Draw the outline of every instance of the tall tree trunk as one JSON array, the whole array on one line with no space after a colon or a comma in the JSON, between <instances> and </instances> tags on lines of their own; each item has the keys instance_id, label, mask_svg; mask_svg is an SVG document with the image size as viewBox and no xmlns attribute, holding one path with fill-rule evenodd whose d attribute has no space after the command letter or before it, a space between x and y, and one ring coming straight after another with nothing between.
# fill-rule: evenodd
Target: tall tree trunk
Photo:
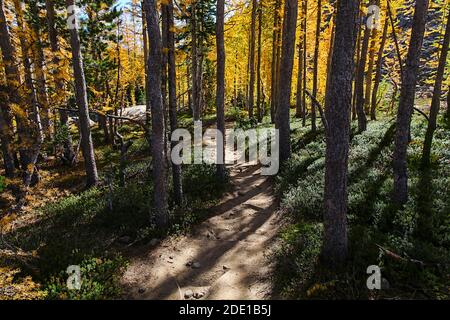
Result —
<instances>
[{"instance_id":1,"label":"tall tree trunk","mask_svg":"<svg viewBox=\"0 0 450 320\"><path fill-rule=\"evenodd\" d=\"M20 84L20 77L16 62L15 61L15 54L8 28L4 8L4 4L3 0L0 0L0 47L2 54L2 59L6 77L6 83L5 90L0 91L1 96L0 109L0 138L2 147L2 151L5 168L6 177L13 178L15 175L16 166L15 168L14 156L15 152L13 149L14 134L13 121L10 105L14 103L20 105L20 99L18 91L18 88Z\"/></svg>"},{"instance_id":2,"label":"tall tree trunk","mask_svg":"<svg viewBox=\"0 0 450 320\"><path fill-rule=\"evenodd\" d=\"M258 122L261 122L263 117L264 117L264 112L262 112L262 108L261 103L261 93L262 95L261 88L261 80L262 82L261 75L261 71L262 65L261 67L262 57L262 27L263 9L262 2L260 2L258 10L258 40L257 63L257 112L257 116Z\"/></svg>"},{"instance_id":3,"label":"tall tree trunk","mask_svg":"<svg viewBox=\"0 0 450 320\"><path fill-rule=\"evenodd\" d=\"M371 120L376 120L376 112L378 101L377 97L378 93L379 85L381 81L382 73L383 58L384 50L388 32L388 18L386 18L384 23L383 32L377 58L376 71L374 80L374 84L372 92L371 107L370 114L371 112Z\"/></svg>"},{"instance_id":4,"label":"tall tree trunk","mask_svg":"<svg viewBox=\"0 0 450 320\"><path fill-rule=\"evenodd\" d=\"M168 87L169 91L169 116L171 131L173 132L178 128L177 115L177 84L175 46L175 35L174 30L175 26L174 21L174 13L173 0L169 0L166 10L167 10L167 18L168 26L167 30L168 34L167 36L168 52L168 77L169 83ZM183 197L181 166L172 163L172 171L174 194L175 203L179 205L182 203ZM175 143L171 145L174 147Z\"/></svg>"},{"instance_id":5,"label":"tall tree trunk","mask_svg":"<svg viewBox=\"0 0 450 320\"><path fill-rule=\"evenodd\" d=\"M450 14L448 14L446 28L441 50L434 87L427 130L425 137L422 155L422 167L427 168L430 163L430 157L431 151L434 132L436 130L437 122L437 117L439 113L440 105L441 101L442 85L444 75L448 52L450 39ZM447 8L450 8L449 4Z\"/></svg>"},{"instance_id":6,"label":"tall tree trunk","mask_svg":"<svg viewBox=\"0 0 450 320\"><path fill-rule=\"evenodd\" d=\"M53 136L52 131L52 121L49 106L49 101L48 97L46 76L44 71L45 59L41 37L41 33L39 21L39 11L36 2L32 1L30 4L31 13L33 18L31 25L32 29L34 62L34 68L36 79L37 97L39 104L42 121L42 125L45 136L51 140Z\"/></svg>"},{"instance_id":7,"label":"tall tree trunk","mask_svg":"<svg viewBox=\"0 0 450 320\"><path fill-rule=\"evenodd\" d=\"M91 187L97 185L98 181L98 176L93 143L91 133L89 112L87 94L85 78L83 64L83 60L81 52L80 41L77 28L69 28L70 38L75 85L75 91L76 101L79 112L79 122L81 137L81 147L84 159L84 162L87 179L86 186ZM75 5L75 0L66 0L66 4L68 9L68 14L72 14L68 7Z\"/></svg>"},{"instance_id":8,"label":"tall tree trunk","mask_svg":"<svg viewBox=\"0 0 450 320\"><path fill-rule=\"evenodd\" d=\"M25 189L29 187L32 183L36 183L39 179L38 173L35 167L43 140L43 134L38 102L31 68L31 62L28 55L29 51L29 46L25 34L25 24L23 12L23 3L19 0L13 0L19 33L19 40L21 48L22 57L22 61L24 68L26 94L27 100L26 100L28 111L28 125L24 134L26 140L24 141L25 147L21 154L22 168L24 172L24 177L23 177Z\"/></svg>"},{"instance_id":9,"label":"tall tree trunk","mask_svg":"<svg viewBox=\"0 0 450 320\"><path fill-rule=\"evenodd\" d=\"M273 29L272 50L271 77L271 117L272 123L275 123L276 114L277 96L277 74L278 46L279 42L278 39L280 34L279 30L279 26L280 20L279 13L281 5L281 0L275 0L274 9L274 25Z\"/></svg>"},{"instance_id":10,"label":"tall tree trunk","mask_svg":"<svg viewBox=\"0 0 450 320\"><path fill-rule=\"evenodd\" d=\"M223 137L225 138L225 122L224 109L225 87L225 62L226 60L224 38L224 12L225 0L217 0L216 25L216 36L217 58L217 72L216 74L217 78L216 101L217 125L217 129L221 132ZM221 163L217 164L217 174L220 179L224 179L226 174L225 167L225 152L224 143L218 143L216 139L218 149L217 152L218 159Z\"/></svg>"},{"instance_id":11,"label":"tall tree trunk","mask_svg":"<svg viewBox=\"0 0 450 320\"><path fill-rule=\"evenodd\" d=\"M302 3L302 8L303 24L302 28L303 32L303 77L302 75L303 81L302 104L303 108L302 113L302 126L305 127L306 125L306 96L307 74L307 12L308 14L307 8L308 4L307 0L303 0Z\"/></svg>"},{"instance_id":12,"label":"tall tree trunk","mask_svg":"<svg viewBox=\"0 0 450 320\"><path fill-rule=\"evenodd\" d=\"M317 7L317 19L316 24L315 45L314 49L313 72L313 83L312 94L317 100L318 88L318 64L319 54L320 40L321 22L322 0L318 0ZM316 130L316 107L314 102L311 103L311 128L314 133Z\"/></svg>"},{"instance_id":13,"label":"tall tree trunk","mask_svg":"<svg viewBox=\"0 0 450 320\"><path fill-rule=\"evenodd\" d=\"M378 35L378 31L377 28L373 28L370 33L370 45L368 51L369 51L368 55L369 55L367 70L365 81L366 84L365 89L364 102L364 106L365 114L370 114L371 100L372 80L374 63L376 47L376 43ZM379 6L379 0L374 3Z\"/></svg>"},{"instance_id":14,"label":"tall tree trunk","mask_svg":"<svg viewBox=\"0 0 450 320\"><path fill-rule=\"evenodd\" d=\"M402 84L396 126L395 145L393 162L394 178L394 188L393 199L396 204L402 205L406 203L408 198L407 151L410 129L410 124L415 98L417 75L419 67L419 63L425 28L427 12L429 0L417 0L416 3L409 48L405 65L402 76Z\"/></svg>"},{"instance_id":15,"label":"tall tree trunk","mask_svg":"<svg viewBox=\"0 0 450 320\"><path fill-rule=\"evenodd\" d=\"M144 58L144 69L145 75L144 79L145 83L145 91L147 94L148 90L148 38L146 25L145 10L142 9L142 30ZM150 124L150 120L149 113L151 112L151 108L148 97L146 97L146 125L149 126ZM141 8L144 8L144 4L142 0L141 4Z\"/></svg>"},{"instance_id":16,"label":"tall tree trunk","mask_svg":"<svg viewBox=\"0 0 450 320\"><path fill-rule=\"evenodd\" d=\"M303 116L303 103L302 99L303 95L302 79L303 75L303 49L302 30L300 30L300 35L298 47L298 67L297 82L296 103L296 112L295 114L297 118L299 118Z\"/></svg>"},{"instance_id":17,"label":"tall tree trunk","mask_svg":"<svg viewBox=\"0 0 450 320\"><path fill-rule=\"evenodd\" d=\"M360 61L361 46L362 38L362 27L358 28L357 40L356 53L356 61L354 73L354 84L353 88L352 105L352 113L351 117L352 121L357 119L356 104L356 100L358 87L357 82L358 73ZM361 8L360 7L358 18L360 22L362 18Z\"/></svg>"},{"instance_id":18,"label":"tall tree trunk","mask_svg":"<svg viewBox=\"0 0 450 320\"><path fill-rule=\"evenodd\" d=\"M251 24L250 37L250 49L249 66L250 70L249 93L249 104L248 108L249 112L249 118L253 118L254 100L255 73L255 58L256 36L256 24L258 5L258 0L252 0Z\"/></svg>"},{"instance_id":19,"label":"tall tree trunk","mask_svg":"<svg viewBox=\"0 0 450 320\"><path fill-rule=\"evenodd\" d=\"M191 36L192 44L191 42L192 52L191 62L192 68L191 66L192 78L192 102L194 122L200 120L201 115L200 111L199 98L199 90L198 75L199 71L198 58L198 53L197 28L198 30L197 21L197 10L196 8L197 0L194 0L191 6Z\"/></svg>"},{"instance_id":20,"label":"tall tree trunk","mask_svg":"<svg viewBox=\"0 0 450 320\"><path fill-rule=\"evenodd\" d=\"M149 90L147 93L152 110L152 133L151 142L152 160L153 164L152 168L154 188L153 204L155 211L155 217L156 223L159 227L164 228L168 226L168 214L166 176L166 162L164 158L164 114L161 90L161 81L162 47L158 13L157 9L156 0L144 0L144 8L146 15L147 25L149 40L149 47L148 72Z\"/></svg>"},{"instance_id":21,"label":"tall tree trunk","mask_svg":"<svg viewBox=\"0 0 450 320\"><path fill-rule=\"evenodd\" d=\"M278 90L279 95L278 97L279 105L277 109L277 128L279 129L280 143L280 163L283 164L291 155L290 132L290 108L291 92L292 74L295 52L295 43L298 8L298 0L286 0L285 4L283 28L282 53L280 71L280 78Z\"/></svg>"},{"instance_id":22,"label":"tall tree trunk","mask_svg":"<svg viewBox=\"0 0 450 320\"><path fill-rule=\"evenodd\" d=\"M364 132L367 128L367 120L364 108L364 76L366 67L368 50L371 31L366 25L364 29L364 34L363 38L357 72L356 76L355 87L355 91L356 97L355 106L358 119L358 133Z\"/></svg>"},{"instance_id":23,"label":"tall tree trunk","mask_svg":"<svg viewBox=\"0 0 450 320\"><path fill-rule=\"evenodd\" d=\"M50 46L52 53L52 62L53 70L52 74L55 87L55 96L61 99L64 95L64 81L61 75L61 71L59 53L60 49L57 36L54 4L52 0L46 0L47 23ZM71 165L75 156L72 143L72 135L68 129L63 142L63 152L64 162ZM60 125L62 127L69 128L68 123L68 115L66 111L61 110L59 111ZM62 101L56 101L59 103L65 103Z\"/></svg>"},{"instance_id":24,"label":"tall tree trunk","mask_svg":"<svg viewBox=\"0 0 450 320\"><path fill-rule=\"evenodd\" d=\"M322 252L322 258L328 265L338 265L344 262L347 256L348 249L347 230L347 181L350 123L350 114L352 99L352 82L354 67L355 42L359 25L358 20L359 0L338 0L338 8L336 20L336 28L329 84L326 95L326 118L329 119L326 134L326 162L324 200L325 205L324 220L324 240Z\"/></svg>"}]
</instances>

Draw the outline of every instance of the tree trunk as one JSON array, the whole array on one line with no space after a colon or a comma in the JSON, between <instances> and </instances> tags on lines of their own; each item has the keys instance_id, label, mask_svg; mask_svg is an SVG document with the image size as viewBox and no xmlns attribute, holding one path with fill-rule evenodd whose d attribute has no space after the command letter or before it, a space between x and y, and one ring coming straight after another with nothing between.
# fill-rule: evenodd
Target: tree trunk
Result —
<instances>
[{"instance_id":1,"label":"tree trunk","mask_svg":"<svg viewBox=\"0 0 450 320\"><path fill-rule=\"evenodd\" d=\"M39 21L39 11L36 3L32 2L29 7L30 7L33 20L31 23L33 40L34 68L36 79L37 97L40 109L40 113L42 118L42 125L45 136L51 140L53 136L52 131L52 121L49 106L49 101L48 97L46 76L44 70L45 62L45 58L43 50L43 45L41 39L41 33Z\"/></svg>"},{"instance_id":2,"label":"tree trunk","mask_svg":"<svg viewBox=\"0 0 450 320\"><path fill-rule=\"evenodd\" d=\"M298 7L298 0L286 0L283 25L283 30L282 51L280 71L280 78L278 90L279 95L278 98L279 104L277 110L277 128L279 129L280 141L280 164L282 164L291 157L290 130L290 108L291 92L292 74L295 52L295 43Z\"/></svg>"},{"instance_id":3,"label":"tree trunk","mask_svg":"<svg viewBox=\"0 0 450 320\"><path fill-rule=\"evenodd\" d=\"M345 261L348 252L347 227L347 180L351 105L352 101L352 81L354 69L354 62L355 44L359 25L358 20L359 0L339 0L336 21L336 28L330 77L326 95L326 118L329 119L326 134L326 163L324 200L325 204L324 221L324 240L322 252L322 257L325 263L334 266L341 264Z\"/></svg>"},{"instance_id":4,"label":"tree trunk","mask_svg":"<svg viewBox=\"0 0 450 320\"><path fill-rule=\"evenodd\" d=\"M262 57L262 28L263 8L262 3L259 4L258 13L258 41L257 64L257 116L258 122L261 122L264 116L264 112L262 112L262 108L261 103L261 80L261 71L262 65L261 67Z\"/></svg>"},{"instance_id":5,"label":"tree trunk","mask_svg":"<svg viewBox=\"0 0 450 320\"><path fill-rule=\"evenodd\" d=\"M322 0L318 0L317 9L316 33L315 36L314 60L313 61L313 83L312 94L317 100L318 88L318 62L319 56L320 38L321 18L322 4ZM316 130L316 107L314 102L311 102L311 128L314 133Z\"/></svg>"},{"instance_id":6,"label":"tree trunk","mask_svg":"<svg viewBox=\"0 0 450 320\"><path fill-rule=\"evenodd\" d=\"M59 53L60 49L57 37L57 32L55 26L55 12L54 5L52 0L46 0L47 23L50 46L52 53L52 60L53 70L52 74L55 87L56 96L60 99L64 96L64 81L61 75ZM67 164L72 164L75 156L72 143L72 136L69 130L67 130L63 143L63 152L64 162ZM60 122L60 126L68 129L68 112L60 110L59 112ZM62 104L64 101L56 101Z\"/></svg>"},{"instance_id":7,"label":"tree trunk","mask_svg":"<svg viewBox=\"0 0 450 320\"><path fill-rule=\"evenodd\" d=\"M367 62L367 56L368 50L371 31L366 25L365 27L360 56L356 78L356 84L355 82L356 90L356 103L355 107L358 118L358 133L364 132L367 128L367 120L364 108L365 103L364 92L364 78L365 70Z\"/></svg>"},{"instance_id":8,"label":"tree trunk","mask_svg":"<svg viewBox=\"0 0 450 320\"><path fill-rule=\"evenodd\" d=\"M305 127L306 125L306 96L307 74L307 51L306 53L307 45L307 8L308 4L307 0L303 0L302 6L303 24L302 31L303 29L303 81L302 104L303 108L302 113L302 126Z\"/></svg>"},{"instance_id":9,"label":"tree trunk","mask_svg":"<svg viewBox=\"0 0 450 320\"><path fill-rule=\"evenodd\" d=\"M356 104L357 91L358 87L357 82L358 71L360 62L360 58L362 37L362 27L358 28L357 40L356 53L356 61L354 73L354 83L352 101L352 113L351 117L352 121L357 119ZM358 19L360 22L362 17L361 8L360 9Z\"/></svg>"},{"instance_id":10,"label":"tree trunk","mask_svg":"<svg viewBox=\"0 0 450 320\"><path fill-rule=\"evenodd\" d=\"M258 4L257 0L252 0L251 26L250 35L250 49L249 66L250 70L249 91L249 104L248 108L249 112L249 118L253 118L254 100L255 73L255 58L256 36L256 22L257 16Z\"/></svg>"},{"instance_id":11,"label":"tree trunk","mask_svg":"<svg viewBox=\"0 0 450 320\"><path fill-rule=\"evenodd\" d=\"M169 1L166 7L167 11L168 33L167 37L168 51L168 73L169 87L168 85L169 93L169 116L171 131L173 132L178 128L177 115L177 104L176 59L175 53L174 14L173 0L169 0ZM175 203L179 205L182 204L183 196L181 166L172 163L172 171L174 194ZM171 146L174 147L175 143Z\"/></svg>"},{"instance_id":12,"label":"tree trunk","mask_svg":"<svg viewBox=\"0 0 450 320\"><path fill-rule=\"evenodd\" d=\"M422 167L427 168L430 163L430 157L431 151L434 132L436 130L437 122L437 117L439 113L440 106L441 100L442 84L444 75L448 52L450 39L450 13L447 20L446 28L441 50L435 81L429 118L428 125L425 137L423 150L422 155Z\"/></svg>"},{"instance_id":13,"label":"tree trunk","mask_svg":"<svg viewBox=\"0 0 450 320\"><path fill-rule=\"evenodd\" d=\"M153 206L155 210L155 221L159 228L164 228L168 226L168 214L166 176L166 162L164 158L164 114L161 90L161 69L162 49L161 36L159 26L159 19L157 9L156 0L144 0L144 9L146 14L146 18L149 40L148 79L149 82L147 95L149 99L152 110L152 133L151 142L152 160L153 164L152 168L154 188Z\"/></svg>"},{"instance_id":14,"label":"tree trunk","mask_svg":"<svg viewBox=\"0 0 450 320\"><path fill-rule=\"evenodd\" d=\"M85 164L85 169L87 177L87 181L86 183L87 187L91 187L97 185L98 181L98 176L95 158L94 148L91 133L89 112L87 95L85 78L79 37L77 28L69 28L72 56L72 60L75 82L75 91L76 101L79 112L79 122L81 137L81 146ZM75 0L67 0L66 3L67 7L75 5ZM70 14L69 9L67 14Z\"/></svg>"},{"instance_id":15,"label":"tree trunk","mask_svg":"<svg viewBox=\"0 0 450 320\"><path fill-rule=\"evenodd\" d=\"M415 10L409 47L406 62L403 71L401 92L397 117L394 156L393 160L394 180L394 188L393 199L396 204L401 205L405 204L408 199L408 185L407 162L407 150L409 137L411 117L414 105L415 97L417 75L419 67L419 63L425 28L427 12L429 0L417 0Z\"/></svg>"},{"instance_id":16,"label":"tree trunk","mask_svg":"<svg viewBox=\"0 0 450 320\"><path fill-rule=\"evenodd\" d=\"M36 183L39 179L39 177L35 167L43 140L43 134L38 102L31 70L31 62L28 56L29 45L27 42L25 32L25 25L22 4L19 0L13 0L16 13L16 17L19 33L19 39L22 55L22 61L24 69L25 78L26 98L27 96L25 109L28 109L28 123L27 128L23 131L24 143L25 146L21 153L21 162L24 173L23 179L25 188L26 190L32 183Z\"/></svg>"},{"instance_id":17,"label":"tree trunk","mask_svg":"<svg viewBox=\"0 0 450 320\"><path fill-rule=\"evenodd\" d=\"M217 0L216 25L216 36L217 58L217 72L216 74L217 78L216 101L217 125L217 129L221 132L223 137L225 138L225 125L224 108L225 86L225 60L226 62L224 39L224 0ZM225 152L224 143L218 143L216 138L217 146L217 157L220 163L217 164L217 174L220 179L224 179L226 174L225 167Z\"/></svg>"},{"instance_id":18,"label":"tree trunk","mask_svg":"<svg viewBox=\"0 0 450 320\"><path fill-rule=\"evenodd\" d=\"M369 114L371 106L371 98L372 82L373 70L375 55L376 43L378 32L377 28L373 28L370 32L370 38L369 55L367 71L365 80L366 86L365 85L364 106L365 114ZM379 0L374 3L379 6ZM376 119L371 119L374 120Z\"/></svg>"},{"instance_id":19,"label":"tree trunk","mask_svg":"<svg viewBox=\"0 0 450 320\"><path fill-rule=\"evenodd\" d=\"M20 100L18 92L17 92L20 81L19 71L15 62L14 49L13 49L4 11L4 5L3 0L0 0L0 46L2 54L2 59L6 77L6 85L5 89L0 91L1 96L0 109L0 138L2 147L2 151L5 168L5 175L9 178L14 178L16 167L15 168L13 144L14 138L13 117L11 111L10 104L14 103L19 104Z\"/></svg>"},{"instance_id":20,"label":"tree trunk","mask_svg":"<svg viewBox=\"0 0 450 320\"><path fill-rule=\"evenodd\" d=\"M199 66L198 66L197 29L197 19L196 6L197 0L194 0L191 6L191 32L192 44L191 42L192 52L191 63L192 67L191 72L192 70L192 102L194 122L200 120L201 115L200 111L199 98L199 90L198 75L199 71L198 70Z\"/></svg>"},{"instance_id":21,"label":"tree trunk","mask_svg":"<svg viewBox=\"0 0 450 320\"><path fill-rule=\"evenodd\" d=\"M378 93L379 85L381 81L382 74L383 56L388 30L388 18L386 18L384 24L383 33L381 41L377 59L376 72L374 80L374 84L372 92L371 107L371 120L376 120L376 111L378 103L377 95Z\"/></svg>"},{"instance_id":22,"label":"tree trunk","mask_svg":"<svg viewBox=\"0 0 450 320\"><path fill-rule=\"evenodd\" d=\"M303 116L303 103L302 99L303 95L302 79L303 73L303 45L302 34L300 31L300 38L298 46L298 69L297 82L296 103L296 117L299 118Z\"/></svg>"},{"instance_id":23,"label":"tree trunk","mask_svg":"<svg viewBox=\"0 0 450 320\"><path fill-rule=\"evenodd\" d=\"M271 117L272 123L275 123L276 114L277 96L277 67L278 53L277 55L278 45L279 41L278 40L280 32L279 31L279 23L280 18L279 16L279 12L281 5L281 0L275 0L274 13L274 26L273 30L272 51L271 76Z\"/></svg>"}]
</instances>

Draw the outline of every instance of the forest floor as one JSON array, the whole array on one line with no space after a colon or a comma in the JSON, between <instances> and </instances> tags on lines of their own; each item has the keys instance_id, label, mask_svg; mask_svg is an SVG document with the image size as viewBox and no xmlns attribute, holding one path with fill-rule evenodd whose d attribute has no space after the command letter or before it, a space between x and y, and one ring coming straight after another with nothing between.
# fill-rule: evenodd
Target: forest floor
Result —
<instances>
[{"instance_id":1,"label":"forest floor","mask_svg":"<svg viewBox=\"0 0 450 320\"><path fill-rule=\"evenodd\" d=\"M194 228L190 234L170 237L153 248L142 249L132 258L122 280L125 298L137 299L231 299L269 299L272 295L272 286L271 277L273 265L268 258L276 245L276 236L279 230L281 217L277 212L277 205L270 177L262 176L260 168L256 166L242 166L236 165L230 168L230 180L232 187L217 206L210 209L211 217Z\"/></svg>"}]
</instances>

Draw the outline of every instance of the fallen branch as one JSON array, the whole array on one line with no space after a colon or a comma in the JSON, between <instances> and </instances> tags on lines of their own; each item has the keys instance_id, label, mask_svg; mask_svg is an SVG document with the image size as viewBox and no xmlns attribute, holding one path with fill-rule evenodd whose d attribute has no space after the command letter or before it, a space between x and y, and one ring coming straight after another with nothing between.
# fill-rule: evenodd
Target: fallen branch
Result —
<instances>
[{"instance_id":1,"label":"fallen branch","mask_svg":"<svg viewBox=\"0 0 450 320\"><path fill-rule=\"evenodd\" d=\"M326 130L328 130L328 125L327 120L324 114L323 109L319 101L306 89L305 90L306 94L310 97L313 103L315 104L319 111L322 121L323 124Z\"/></svg>"}]
</instances>

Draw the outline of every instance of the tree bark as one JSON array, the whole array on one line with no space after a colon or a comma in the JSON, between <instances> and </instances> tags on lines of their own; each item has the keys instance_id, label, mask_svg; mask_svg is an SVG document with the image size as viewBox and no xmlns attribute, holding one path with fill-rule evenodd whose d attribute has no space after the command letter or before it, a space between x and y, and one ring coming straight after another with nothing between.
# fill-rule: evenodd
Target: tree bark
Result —
<instances>
[{"instance_id":1,"label":"tree bark","mask_svg":"<svg viewBox=\"0 0 450 320\"><path fill-rule=\"evenodd\" d=\"M321 16L322 6L322 0L318 0L317 9L316 31L315 38L314 57L313 64L313 83L312 94L317 100L318 88L318 61L319 57L320 37L321 20L322 14ZM311 128L314 133L316 130L316 106L312 101L311 106Z\"/></svg>"},{"instance_id":2,"label":"tree bark","mask_svg":"<svg viewBox=\"0 0 450 320\"><path fill-rule=\"evenodd\" d=\"M298 46L298 67L297 82L296 103L296 117L299 118L303 116L303 100L302 102L303 94L303 88L302 84L303 72L303 43L301 29L300 32L300 40Z\"/></svg>"},{"instance_id":3,"label":"tree bark","mask_svg":"<svg viewBox=\"0 0 450 320\"><path fill-rule=\"evenodd\" d=\"M298 8L298 0L286 0L283 25L283 30L282 51L280 71L280 78L278 90L278 98L279 104L277 110L277 128L279 129L280 143L280 164L282 164L291 157L290 130L290 106L291 94L292 74L295 52L295 43Z\"/></svg>"},{"instance_id":4,"label":"tree bark","mask_svg":"<svg viewBox=\"0 0 450 320\"><path fill-rule=\"evenodd\" d=\"M155 212L155 221L158 227L166 228L169 222L168 215L166 176L166 162L164 158L164 114L161 90L161 71L162 47L158 13L157 9L156 0L144 0L144 8L146 15L147 25L149 40L148 79L149 82L147 95L149 99L152 110L152 130L151 145L153 168L152 168L154 188L153 204Z\"/></svg>"},{"instance_id":5,"label":"tree bark","mask_svg":"<svg viewBox=\"0 0 450 320\"><path fill-rule=\"evenodd\" d=\"M427 168L430 163L430 157L431 151L434 132L436 130L437 122L437 117L439 113L440 105L441 101L442 85L444 75L448 52L450 39L450 13L447 18L447 22L440 55L439 60L432 99L429 118L428 125L425 137L423 150L422 155L422 167Z\"/></svg>"},{"instance_id":6,"label":"tree bark","mask_svg":"<svg viewBox=\"0 0 450 320\"><path fill-rule=\"evenodd\" d=\"M371 107L371 99L372 95L371 93L372 87L372 83L373 69L375 56L376 42L378 34L377 28L373 28L370 33L370 45L368 51L369 51L368 55L369 55L367 70L365 81L366 82L364 100L364 106L365 114L369 114ZM379 1L375 1L375 4L379 6ZM374 120L376 119L371 119Z\"/></svg>"},{"instance_id":7,"label":"tree bark","mask_svg":"<svg viewBox=\"0 0 450 320\"><path fill-rule=\"evenodd\" d=\"M168 50L168 76L169 84L168 82L169 96L169 116L171 131L173 132L178 128L177 115L177 84L175 46L175 35L174 30L175 26L174 21L174 13L173 0L169 0L166 7L167 12L168 32L167 38ZM183 198L182 177L181 166L172 163L172 172L175 203L179 205L182 204ZM171 146L174 147L175 143Z\"/></svg>"},{"instance_id":8,"label":"tree bark","mask_svg":"<svg viewBox=\"0 0 450 320\"><path fill-rule=\"evenodd\" d=\"M72 28L69 30L70 34L70 39L72 55L72 60L75 82L75 91L76 101L79 112L79 122L81 137L81 146L84 159L84 162L87 179L86 184L87 187L92 187L98 184L98 176L93 143L90 126L90 121L88 103L86 86L80 42L77 28ZM67 7L75 5L75 0L66 0Z\"/></svg>"},{"instance_id":9,"label":"tree bark","mask_svg":"<svg viewBox=\"0 0 450 320\"><path fill-rule=\"evenodd\" d=\"M376 72L374 80L374 84L372 92L371 107L370 111L372 120L376 120L376 111L378 103L377 95L378 93L379 85L381 81L382 73L383 58L384 50L388 32L388 18L386 18L384 24L382 37L378 54L377 59Z\"/></svg>"},{"instance_id":10,"label":"tree bark","mask_svg":"<svg viewBox=\"0 0 450 320\"><path fill-rule=\"evenodd\" d=\"M224 109L225 87L225 64L226 58L224 40L224 12L225 0L217 0L216 25L216 36L217 58L217 71L216 75L217 77L216 100L217 125L217 129L221 132L223 137L225 138L225 122ZM217 143L217 153L218 159L221 163L217 163L217 174L220 179L224 179L226 175L225 166L225 145L224 141L220 141L224 143Z\"/></svg>"},{"instance_id":11,"label":"tree bark","mask_svg":"<svg viewBox=\"0 0 450 320\"><path fill-rule=\"evenodd\" d=\"M358 25L359 0L339 0L336 21L336 28L329 84L326 95L326 118L330 120L326 132L326 163L324 200L325 204L324 221L324 240L322 252L322 258L325 263L334 266L341 264L346 260L348 250L347 227L347 180L351 105L352 101L352 83L354 68L354 56Z\"/></svg>"},{"instance_id":12,"label":"tree bark","mask_svg":"<svg viewBox=\"0 0 450 320\"><path fill-rule=\"evenodd\" d=\"M396 124L395 146L393 162L394 180L394 187L393 200L396 204L401 205L405 204L408 199L408 185L407 162L407 150L409 138L411 116L414 106L417 76L421 51L424 35L427 12L429 0L417 0L415 10L409 47L406 61L402 76L402 84Z\"/></svg>"}]
</instances>

